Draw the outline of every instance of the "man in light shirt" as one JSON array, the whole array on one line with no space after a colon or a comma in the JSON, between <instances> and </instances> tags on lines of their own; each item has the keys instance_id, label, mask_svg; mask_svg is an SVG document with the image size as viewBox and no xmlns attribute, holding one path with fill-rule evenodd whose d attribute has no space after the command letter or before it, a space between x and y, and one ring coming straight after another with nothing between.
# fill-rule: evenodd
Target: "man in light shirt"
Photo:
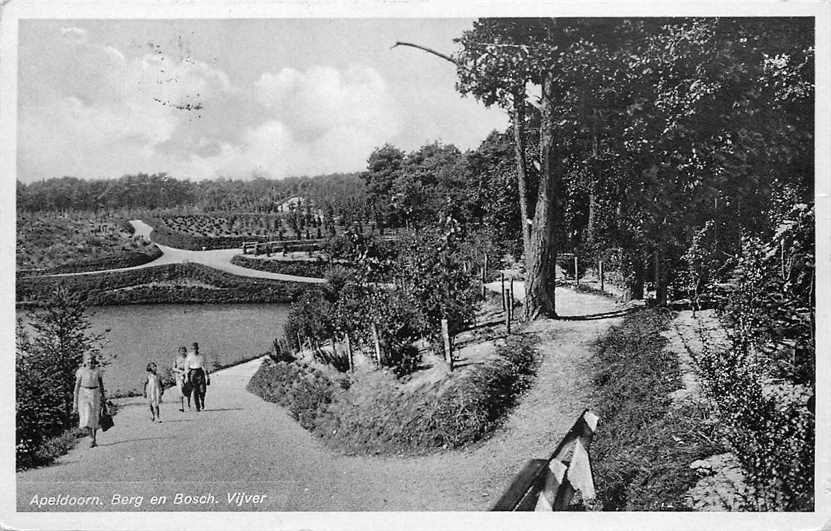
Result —
<instances>
[{"instance_id":1,"label":"man in light shirt","mask_svg":"<svg viewBox=\"0 0 831 531\"><path fill-rule=\"evenodd\" d=\"M204 356L199 353L199 345L195 341L185 361L185 365L188 380L191 384L196 410L198 412L202 411L205 407L205 400L206 388L209 378L207 363Z\"/></svg>"}]
</instances>

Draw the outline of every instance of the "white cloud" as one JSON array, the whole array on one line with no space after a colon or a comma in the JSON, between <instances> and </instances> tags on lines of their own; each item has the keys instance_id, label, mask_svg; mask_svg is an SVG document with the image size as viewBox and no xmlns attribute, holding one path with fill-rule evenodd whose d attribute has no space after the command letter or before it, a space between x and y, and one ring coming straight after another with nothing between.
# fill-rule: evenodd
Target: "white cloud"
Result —
<instances>
[{"instance_id":1,"label":"white cloud","mask_svg":"<svg viewBox=\"0 0 831 531\"><path fill-rule=\"evenodd\" d=\"M249 87L238 87L218 68L191 58L177 58L155 49L143 56L128 58L118 49L90 42L83 28L65 27L59 31L66 41L42 54L43 62L35 66L21 101L19 171L24 180L63 175L83 177L116 177L126 173L165 171L179 177L204 178L219 176L246 177L255 172L275 177L362 169L370 151L401 131L397 105L383 77L373 68L357 65L342 69L316 65L304 70L285 68L274 73L266 72Z\"/></svg>"},{"instance_id":2,"label":"white cloud","mask_svg":"<svg viewBox=\"0 0 831 531\"><path fill-rule=\"evenodd\" d=\"M116 177L126 173L141 171L166 171L176 160L158 152L156 147L171 140L179 128L200 112L183 110L185 105L195 105L234 90L226 74L201 62L177 59L164 54L154 53L128 59L116 48L87 42L85 32L79 28L61 28L61 34L71 40L70 44L56 47L44 54L31 88L21 100L19 138L20 174L30 179L63 175L86 177Z\"/></svg>"},{"instance_id":3,"label":"white cloud","mask_svg":"<svg viewBox=\"0 0 831 531\"><path fill-rule=\"evenodd\" d=\"M335 128L352 127L375 138L382 136L386 138L398 130L398 121L395 104L384 80L378 72L369 67L353 65L342 72L331 67L313 66L302 72L289 68L283 69L276 74L266 73L254 84L257 100L272 112L272 116L286 124L298 138L314 142Z\"/></svg>"}]
</instances>

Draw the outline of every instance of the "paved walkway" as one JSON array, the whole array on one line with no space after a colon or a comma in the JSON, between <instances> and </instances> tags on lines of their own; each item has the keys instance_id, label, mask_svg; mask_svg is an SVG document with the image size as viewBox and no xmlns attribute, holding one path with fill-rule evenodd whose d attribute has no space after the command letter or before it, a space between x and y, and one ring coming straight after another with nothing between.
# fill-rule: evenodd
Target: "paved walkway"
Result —
<instances>
[{"instance_id":1,"label":"paved walkway","mask_svg":"<svg viewBox=\"0 0 831 531\"><path fill-rule=\"evenodd\" d=\"M231 259L240 253L240 249L228 249L197 251L179 249L158 244L156 244L163 253L160 257L150 262L141 265L129 267L78 273L71 273L48 275L50 277L58 277L82 275L91 275L106 272L126 271L177 263L196 263L239 276L245 277L307 283L325 283L326 279L320 278L281 274L256 270L239 266L231 263ZM149 239L153 228L140 220L133 220L129 222L136 228L136 234Z\"/></svg>"},{"instance_id":2,"label":"paved walkway","mask_svg":"<svg viewBox=\"0 0 831 531\"><path fill-rule=\"evenodd\" d=\"M528 458L547 457L584 408L591 407L590 384L594 341L619 319L594 319L575 321L538 320L532 327L541 334L543 357L536 384L501 429L490 440L467 449L414 458L394 457L344 456L329 450L280 408L247 392L244 387L261 362L257 360L214 373L207 397L208 411L180 413L171 396L161 406L163 423L152 424L142 399L134 399L115 416L116 427L100 436L100 447L88 449L86 441L52 466L18 473L18 510L38 510L30 504L33 496L100 496L100 503L90 507L43 507L47 510L282 510L311 511L342 510L485 510L495 501ZM570 314L598 314L617 308L609 299L557 288L558 304ZM176 493L206 496L205 503L173 505ZM140 507L112 504L112 496L143 496ZM235 492L265 495L264 501L227 502ZM164 504L150 505L150 496L168 496Z\"/></svg>"}]
</instances>

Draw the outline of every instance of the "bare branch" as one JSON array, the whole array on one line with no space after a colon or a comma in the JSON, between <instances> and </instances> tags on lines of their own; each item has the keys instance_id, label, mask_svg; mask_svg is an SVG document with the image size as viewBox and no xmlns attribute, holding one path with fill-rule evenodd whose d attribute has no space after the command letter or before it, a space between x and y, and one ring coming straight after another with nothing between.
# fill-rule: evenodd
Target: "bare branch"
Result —
<instances>
[{"instance_id":1,"label":"bare branch","mask_svg":"<svg viewBox=\"0 0 831 531\"><path fill-rule=\"evenodd\" d=\"M394 48L398 46L404 46L416 48L441 58L458 66L457 61L450 56L447 55L427 47L412 43L406 42L398 41L390 48Z\"/></svg>"},{"instance_id":2,"label":"bare branch","mask_svg":"<svg viewBox=\"0 0 831 531\"><path fill-rule=\"evenodd\" d=\"M415 48L436 56L450 62L460 68L468 70L466 66L458 62L450 56L424 46L410 42L396 41L394 45L390 48L392 49L399 46L403 46ZM528 47L525 45L478 43L472 43L475 44L485 46L496 46L517 47L527 51ZM535 99L526 94L525 99L526 102L539 111L541 108L540 104L533 100ZM478 62L478 57L474 62ZM489 52L485 51L485 55Z\"/></svg>"}]
</instances>

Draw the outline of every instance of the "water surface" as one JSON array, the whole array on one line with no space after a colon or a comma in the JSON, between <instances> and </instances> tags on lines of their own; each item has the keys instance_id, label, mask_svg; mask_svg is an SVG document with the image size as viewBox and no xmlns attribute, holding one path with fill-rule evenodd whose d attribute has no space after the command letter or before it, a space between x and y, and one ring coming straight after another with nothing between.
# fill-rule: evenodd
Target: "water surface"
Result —
<instances>
[{"instance_id":1,"label":"water surface","mask_svg":"<svg viewBox=\"0 0 831 531\"><path fill-rule=\"evenodd\" d=\"M189 345L195 341L199 343L201 352L205 354L211 367L215 361L226 364L250 358L269 349L274 338L280 336L288 311L288 306L279 304L227 304L223 305L195 304L158 304L93 307L91 319L93 332L106 332L106 340L103 349L104 355L111 358L110 365L105 368L105 385L109 393L136 391L142 388L144 371L149 360L156 361L160 368L170 366L179 345ZM25 318L25 311L18 311L18 316Z\"/></svg>"}]
</instances>

